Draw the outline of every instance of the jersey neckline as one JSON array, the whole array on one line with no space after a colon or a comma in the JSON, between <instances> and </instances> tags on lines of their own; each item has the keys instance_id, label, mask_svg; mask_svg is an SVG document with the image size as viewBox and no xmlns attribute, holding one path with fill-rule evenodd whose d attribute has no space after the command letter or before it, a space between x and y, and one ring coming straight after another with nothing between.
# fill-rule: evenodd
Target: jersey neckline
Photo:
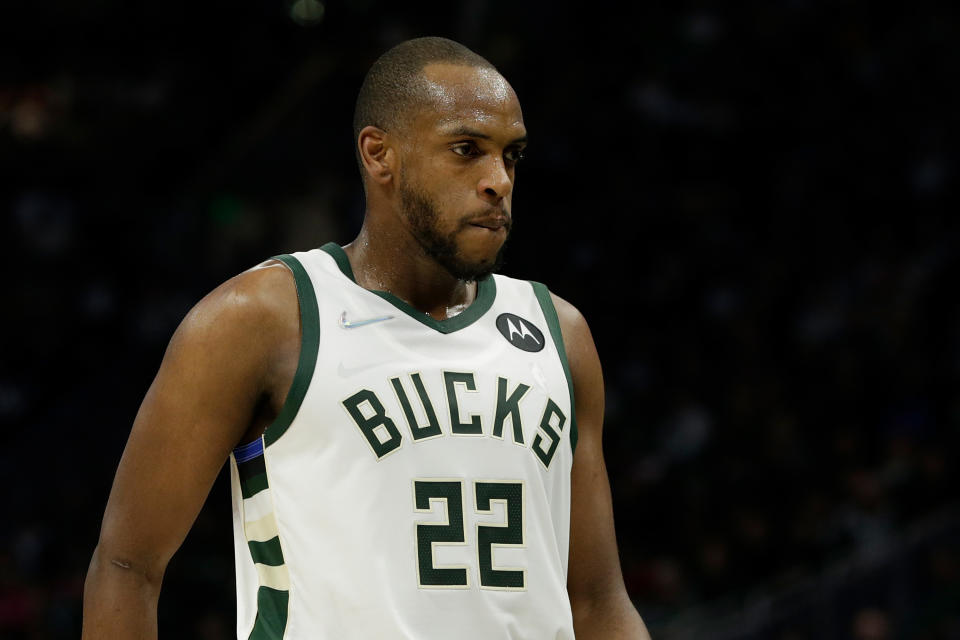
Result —
<instances>
[{"instance_id":1,"label":"jersey neckline","mask_svg":"<svg viewBox=\"0 0 960 640\"><path fill-rule=\"evenodd\" d=\"M477 281L477 293L474 301L462 312L452 317L442 320L437 320L428 314L421 312L405 301L387 291L362 289L378 296L415 320L443 334L451 333L472 325L490 309L496 296L496 284L494 276L490 275ZM332 257L343 274L356 285L355 277L348 258L342 247L332 241L319 248Z\"/></svg>"}]
</instances>

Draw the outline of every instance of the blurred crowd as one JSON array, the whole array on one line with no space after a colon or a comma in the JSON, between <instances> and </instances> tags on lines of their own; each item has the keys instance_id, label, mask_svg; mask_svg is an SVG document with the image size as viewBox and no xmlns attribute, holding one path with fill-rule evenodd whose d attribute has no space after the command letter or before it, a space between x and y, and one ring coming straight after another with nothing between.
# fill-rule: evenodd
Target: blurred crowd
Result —
<instances>
[{"instance_id":1,"label":"blurred crowd","mask_svg":"<svg viewBox=\"0 0 960 640\"><path fill-rule=\"evenodd\" d=\"M544 282L580 308L590 323L604 367L607 395L605 445L626 585L656 638L960 639L960 493L955 460L960 447L960 234L955 223L958 122L956 20L943 10L915 6L902 14L867 3L778 2L725 12L705 5L563 12L553 3L468 0L415 14L385 2L132 5L109 0L88 7L61 2L6 7L0 15L0 39L10 61L0 79L0 231L7 241L0 391L0 476L8 516L0 521L0 638L77 638L84 575L126 434L175 326L194 303L222 280L272 255L352 239L364 208L349 135L353 101L366 68L379 53L403 38L431 34L457 38L497 64L519 93L532 143L519 172L506 274ZM189 537L169 567L160 604L161 636L215 640L234 634L234 584L228 484L222 474Z\"/></svg>"}]
</instances>

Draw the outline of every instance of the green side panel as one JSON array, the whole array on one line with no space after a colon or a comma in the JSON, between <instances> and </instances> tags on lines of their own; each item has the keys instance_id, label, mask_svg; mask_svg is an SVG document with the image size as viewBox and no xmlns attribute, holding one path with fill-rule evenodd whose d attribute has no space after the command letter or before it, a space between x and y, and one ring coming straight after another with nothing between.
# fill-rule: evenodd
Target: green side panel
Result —
<instances>
[{"instance_id":1,"label":"green side panel","mask_svg":"<svg viewBox=\"0 0 960 640\"><path fill-rule=\"evenodd\" d=\"M370 292L387 301L399 310L425 325L443 334L448 334L464 328L474 323L490 309L496 296L496 284L492 275L478 281L478 285L476 298L465 311L455 316L439 321L427 314L418 310L408 303L390 292L375 290ZM332 242L324 245L319 248L333 257L341 272L351 280L356 282L352 268L342 247Z\"/></svg>"},{"instance_id":2,"label":"green side panel","mask_svg":"<svg viewBox=\"0 0 960 640\"><path fill-rule=\"evenodd\" d=\"M256 563L272 566L279 566L284 564L284 560L279 538L280 537L276 536L266 541L248 541L248 545L253 561Z\"/></svg>"},{"instance_id":3,"label":"green side panel","mask_svg":"<svg viewBox=\"0 0 960 640\"><path fill-rule=\"evenodd\" d=\"M258 611L254 626L248 640L283 640L288 614L289 592L261 586L258 590L257 599Z\"/></svg>"},{"instance_id":4,"label":"green side panel","mask_svg":"<svg viewBox=\"0 0 960 640\"><path fill-rule=\"evenodd\" d=\"M261 491L268 488L268 482L266 473L261 473L241 482L241 489L242 497L245 499L252 497Z\"/></svg>"},{"instance_id":5,"label":"green side panel","mask_svg":"<svg viewBox=\"0 0 960 640\"><path fill-rule=\"evenodd\" d=\"M571 415L570 420L571 427L570 432L571 451L575 451L578 435L576 416L574 387L562 335L558 316L549 291L546 286L538 282L530 282L542 309L557 351L559 354L563 370L566 376L569 390Z\"/></svg>"},{"instance_id":6,"label":"green side panel","mask_svg":"<svg viewBox=\"0 0 960 640\"><path fill-rule=\"evenodd\" d=\"M284 403L276 419L266 429L264 435L264 447L268 446L277 441L289 427L299 410L313 376L318 354L320 333L318 305L313 285L305 269L295 257L285 254L273 258L284 263L292 272L294 276L300 310L301 342L298 364L292 384Z\"/></svg>"}]
</instances>

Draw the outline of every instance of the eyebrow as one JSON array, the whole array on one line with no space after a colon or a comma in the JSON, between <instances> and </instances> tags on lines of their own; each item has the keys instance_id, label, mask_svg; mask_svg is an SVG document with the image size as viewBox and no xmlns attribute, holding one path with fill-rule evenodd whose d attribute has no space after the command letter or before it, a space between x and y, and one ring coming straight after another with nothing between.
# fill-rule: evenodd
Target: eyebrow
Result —
<instances>
[{"instance_id":1,"label":"eyebrow","mask_svg":"<svg viewBox=\"0 0 960 640\"><path fill-rule=\"evenodd\" d=\"M443 135L450 137L466 136L486 140L492 140L492 136L477 130L464 126L460 126L449 131L443 132ZM512 140L508 145L526 144L529 138L525 135Z\"/></svg>"}]
</instances>

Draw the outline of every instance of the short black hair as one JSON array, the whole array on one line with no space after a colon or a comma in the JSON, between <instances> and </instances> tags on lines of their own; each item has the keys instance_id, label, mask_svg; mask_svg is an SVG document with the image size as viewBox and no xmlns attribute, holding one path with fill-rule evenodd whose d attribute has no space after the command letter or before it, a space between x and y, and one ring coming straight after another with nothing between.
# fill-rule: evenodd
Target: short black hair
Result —
<instances>
[{"instance_id":1,"label":"short black hair","mask_svg":"<svg viewBox=\"0 0 960 640\"><path fill-rule=\"evenodd\" d=\"M419 106L426 102L425 82L420 73L430 63L444 63L497 70L494 65L462 44L442 37L422 37L405 41L388 50L375 61L366 75L358 95L353 120L353 135L355 151L362 175L363 167L357 147L358 134L365 126L375 126L386 131L393 129L402 123L413 107Z\"/></svg>"}]
</instances>

